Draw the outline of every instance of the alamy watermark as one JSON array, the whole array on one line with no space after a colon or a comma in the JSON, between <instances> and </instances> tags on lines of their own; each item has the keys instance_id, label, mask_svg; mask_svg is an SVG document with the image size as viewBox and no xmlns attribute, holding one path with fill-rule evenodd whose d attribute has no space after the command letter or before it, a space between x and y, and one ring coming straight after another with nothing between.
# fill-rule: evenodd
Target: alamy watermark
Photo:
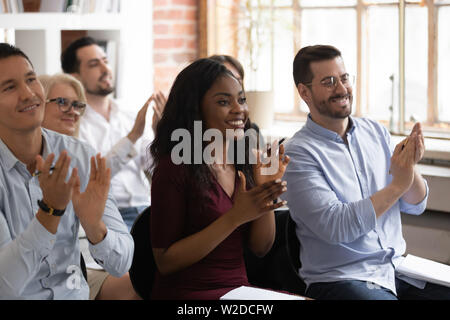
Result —
<instances>
[{"instance_id":1,"label":"alamy watermark","mask_svg":"<svg viewBox=\"0 0 450 320\"><path fill-rule=\"evenodd\" d=\"M255 130L251 128L246 131L242 130L226 129L225 138L219 129L207 129L203 134L202 121L194 121L194 133L193 137L187 129L180 128L173 131L170 140L180 142L174 146L171 153L171 159L174 164L200 164L204 163L209 165L216 164L246 164L246 148L248 148L248 164L257 164L257 159L256 150L262 150L265 148L258 137L259 133ZM269 156L265 156L263 152L260 157L262 175L272 175L278 173L279 163L278 152L272 152ZM227 155L224 160L224 148L227 148ZM276 145L276 141L271 145L273 150ZM205 148L204 142L209 142Z\"/></svg>"},{"instance_id":2,"label":"alamy watermark","mask_svg":"<svg viewBox=\"0 0 450 320\"><path fill-rule=\"evenodd\" d=\"M81 288L82 272L80 267L76 265L69 265L66 270L66 273L70 274L66 281L66 285L67 289L72 290L80 290Z\"/></svg>"}]
</instances>

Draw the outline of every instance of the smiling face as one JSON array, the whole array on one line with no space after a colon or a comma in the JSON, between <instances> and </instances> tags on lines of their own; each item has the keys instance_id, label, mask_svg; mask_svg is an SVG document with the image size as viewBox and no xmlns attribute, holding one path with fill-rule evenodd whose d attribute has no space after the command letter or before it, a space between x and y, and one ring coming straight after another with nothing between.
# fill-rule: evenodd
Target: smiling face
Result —
<instances>
[{"instance_id":1,"label":"smiling face","mask_svg":"<svg viewBox=\"0 0 450 320\"><path fill-rule=\"evenodd\" d=\"M80 116L75 111L73 107L67 112L63 113L56 102L47 102L44 120L42 126L51 130L64 134L72 136L76 133L79 123ZM52 99L60 97L65 98L71 101L78 101L80 100L74 88L70 85L66 83L56 83L50 90L46 99Z\"/></svg>"},{"instance_id":2,"label":"smiling face","mask_svg":"<svg viewBox=\"0 0 450 320\"><path fill-rule=\"evenodd\" d=\"M44 116L44 92L42 86L38 80L32 67L26 59L20 56L12 56L0 60L0 134L15 132L20 132L33 131L40 127Z\"/></svg>"},{"instance_id":3,"label":"smiling face","mask_svg":"<svg viewBox=\"0 0 450 320\"><path fill-rule=\"evenodd\" d=\"M93 95L106 96L114 91L112 71L108 63L108 60L105 53L102 48L95 44L80 48L77 52L77 58L80 63L79 69L79 73L72 74L81 81L87 93Z\"/></svg>"},{"instance_id":4,"label":"smiling face","mask_svg":"<svg viewBox=\"0 0 450 320\"><path fill-rule=\"evenodd\" d=\"M202 100L201 111L205 129L218 129L222 134L225 140L227 128L233 130L235 137L240 138L244 136L244 127L248 119L248 109L244 92L241 85L238 80L228 75L225 75L218 78L204 96Z\"/></svg>"},{"instance_id":5,"label":"smiling face","mask_svg":"<svg viewBox=\"0 0 450 320\"><path fill-rule=\"evenodd\" d=\"M344 63L341 57L336 57L334 59L312 62L310 66L313 76L310 87L300 84L299 91L302 97L308 105L313 116L337 119L345 119L352 113L352 103L353 99L351 86L346 86L339 80L337 86L330 89L321 84L332 76L342 80L347 74Z\"/></svg>"}]
</instances>

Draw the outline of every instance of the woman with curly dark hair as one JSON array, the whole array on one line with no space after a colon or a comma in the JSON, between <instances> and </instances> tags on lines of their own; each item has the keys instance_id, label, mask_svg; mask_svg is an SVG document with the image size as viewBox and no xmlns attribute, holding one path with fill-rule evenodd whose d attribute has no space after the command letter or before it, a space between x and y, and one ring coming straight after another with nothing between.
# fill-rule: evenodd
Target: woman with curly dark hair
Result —
<instances>
[{"instance_id":1,"label":"woman with curly dark hair","mask_svg":"<svg viewBox=\"0 0 450 320\"><path fill-rule=\"evenodd\" d=\"M251 142L246 140L253 135L246 134L249 129L248 110L242 85L225 66L211 59L200 59L188 66L177 76L170 93L161 119L157 126L155 138L150 148L154 163L150 169L152 178L151 239L157 270L152 295L153 299L218 299L227 292L242 285L248 285L242 248L247 245L257 256L263 256L269 251L273 243L275 234L274 210L282 206L283 202L273 203L286 189L286 184L280 180L289 161L281 145L278 155L275 151L270 162L263 165L256 152L256 163L252 165L249 149ZM205 156L211 144L205 141L208 135L211 142L222 147L213 149L211 159ZM274 164L278 165L268 175L266 170ZM180 133L185 133L183 142L179 142ZM179 149L181 143L188 148Z\"/></svg>"}]
</instances>

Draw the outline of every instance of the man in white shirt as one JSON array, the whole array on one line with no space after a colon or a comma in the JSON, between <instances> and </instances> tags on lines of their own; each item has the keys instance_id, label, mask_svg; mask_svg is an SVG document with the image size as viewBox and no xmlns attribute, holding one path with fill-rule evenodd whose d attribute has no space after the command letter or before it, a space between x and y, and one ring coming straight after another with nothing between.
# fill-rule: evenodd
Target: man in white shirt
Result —
<instances>
[{"instance_id":1,"label":"man in white shirt","mask_svg":"<svg viewBox=\"0 0 450 320\"><path fill-rule=\"evenodd\" d=\"M89 143L99 152L105 154L112 173L111 187L113 195L117 201L120 213L130 230L135 219L150 203L150 187L143 171L150 165L146 150L151 140L142 138L146 123L146 115L149 104L154 100L155 104L152 127L154 129L165 104L165 99L163 93L158 93L151 96L138 113L135 119L130 118L128 114L124 113L110 96L114 89L113 75L104 51L95 40L89 37L83 37L71 43L61 56L62 67L63 71L72 75L81 81L85 88L88 105L80 125L79 138Z\"/></svg>"}]
</instances>

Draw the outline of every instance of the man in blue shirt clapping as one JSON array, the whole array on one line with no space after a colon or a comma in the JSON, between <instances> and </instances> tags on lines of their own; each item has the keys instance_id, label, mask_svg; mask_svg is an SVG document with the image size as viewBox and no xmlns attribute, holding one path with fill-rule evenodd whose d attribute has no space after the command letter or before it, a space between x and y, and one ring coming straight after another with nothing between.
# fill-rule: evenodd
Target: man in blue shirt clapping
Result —
<instances>
[{"instance_id":1,"label":"man in blue shirt clapping","mask_svg":"<svg viewBox=\"0 0 450 320\"><path fill-rule=\"evenodd\" d=\"M402 260L406 247L402 232L400 212L417 215L425 211L429 188L415 166L424 154L424 141L420 123L415 125L410 135L393 149L389 132L375 121L351 116L353 99L352 88L354 77L348 74L339 50L331 46L318 45L302 48L296 56L293 65L294 80L299 93L308 106L310 111L305 126L294 135L286 145L286 153L291 159L284 176L290 188L282 197L288 201L291 215L296 224L296 232L301 244L300 254L302 266L298 272L307 285L306 295L318 299L375 299L388 300L417 298L450 299L450 289L398 274L395 270Z\"/></svg>"}]
</instances>

